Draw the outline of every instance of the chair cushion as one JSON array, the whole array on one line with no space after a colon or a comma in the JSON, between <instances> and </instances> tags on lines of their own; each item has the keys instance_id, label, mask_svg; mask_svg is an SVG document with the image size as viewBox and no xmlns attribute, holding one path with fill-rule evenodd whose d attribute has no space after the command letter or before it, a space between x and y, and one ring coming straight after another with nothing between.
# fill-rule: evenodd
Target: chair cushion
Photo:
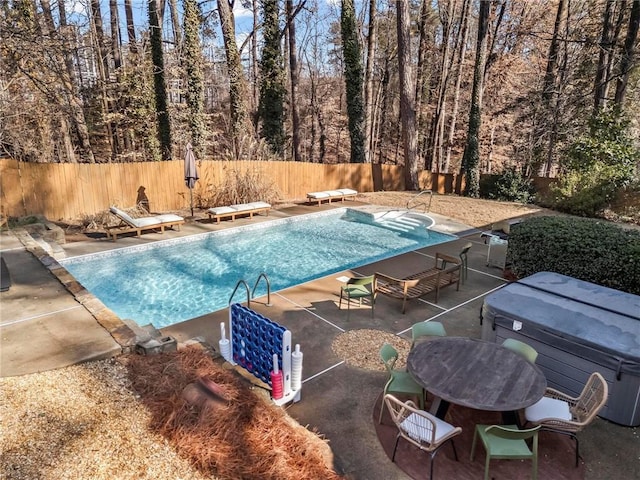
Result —
<instances>
[{"instance_id":1,"label":"chair cushion","mask_svg":"<svg viewBox=\"0 0 640 480\"><path fill-rule=\"evenodd\" d=\"M252 210L255 208L249 203L246 203L242 204L236 204L230 205L230 208L232 208L239 212L243 211Z\"/></svg>"},{"instance_id":2,"label":"chair cushion","mask_svg":"<svg viewBox=\"0 0 640 480\"><path fill-rule=\"evenodd\" d=\"M563 420L571 420L572 416L568 403L561 400L548 397L544 397L538 401L525 409L525 416L526 420L534 423L546 418L555 418Z\"/></svg>"},{"instance_id":3,"label":"chair cushion","mask_svg":"<svg viewBox=\"0 0 640 480\"><path fill-rule=\"evenodd\" d=\"M338 189L337 191L341 193L343 195L356 195L358 192L356 190L350 189L346 188L348 189Z\"/></svg>"},{"instance_id":4,"label":"chair cushion","mask_svg":"<svg viewBox=\"0 0 640 480\"><path fill-rule=\"evenodd\" d=\"M130 225L136 228L142 228L158 224L158 220L154 217L148 217L134 218L129 215L125 212L117 208L112 206L110 207L110 211Z\"/></svg>"},{"instance_id":5,"label":"chair cushion","mask_svg":"<svg viewBox=\"0 0 640 480\"><path fill-rule=\"evenodd\" d=\"M223 207L218 207L210 208L206 211L214 215L218 215L229 214L237 212L238 211L234 208L227 206L221 206Z\"/></svg>"},{"instance_id":6,"label":"chair cushion","mask_svg":"<svg viewBox=\"0 0 640 480\"><path fill-rule=\"evenodd\" d=\"M434 425L422 416L412 412L406 419L401 422L400 427L412 438L418 441L429 443L431 443L431 428ZM429 417L434 421L436 430L435 435L435 443L438 443L441 439L452 431L455 427L440 419L434 416Z\"/></svg>"},{"instance_id":7,"label":"chair cushion","mask_svg":"<svg viewBox=\"0 0 640 480\"><path fill-rule=\"evenodd\" d=\"M158 222L159 223L171 223L180 222L184 221L183 217L173 214L159 214L161 215L157 215L154 217Z\"/></svg>"},{"instance_id":8,"label":"chair cushion","mask_svg":"<svg viewBox=\"0 0 640 480\"><path fill-rule=\"evenodd\" d=\"M343 195L340 191L336 190L328 190L330 191L325 191L326 194L331 197L339 197Z\"/></svg>"},{"instance_id":9,"label":"chair cushion","mask_svg":"<svg viewBox=\"0 0 640 480\"><path fill-rule=\"evenodd\" d=\"M329 193L324 191L319 191L321 192L313 192L307 193L307 197L310 198L327 198L331 195Z\"/></svg>"},{"instance_id":10,"label":"chair cushion","mask_svg":"<svg viewBox=\"0 0 640 480\"><path fill-rule=\"evenodd\" d=\"M262 201L258 201L256 202L252 202L247 205L250 205L254 209L271 208L271 204Z\"/></svg>"},{"instance_id":11,"label":"chair cushion","mask_svg":"<svg viewBox=\"0 0 640 480\"><path fill-rule=\"evenodd\" d=\"M132 219L132 221L137 228L141 228L148 227L156 225L163 223L158 217L152 216L150 217L144 217Z\"/></svg>"}]
</instances>

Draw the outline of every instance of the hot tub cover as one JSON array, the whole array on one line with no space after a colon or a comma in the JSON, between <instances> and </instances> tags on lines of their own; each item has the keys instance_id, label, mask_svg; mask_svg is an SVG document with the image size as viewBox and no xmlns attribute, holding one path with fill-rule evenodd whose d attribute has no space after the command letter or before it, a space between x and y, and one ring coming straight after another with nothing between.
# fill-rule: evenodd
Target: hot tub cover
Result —
<instances>
[{"instance_id":1,"label":"hot tub cover","mask_svg":"<svg viewBox=\"0 0 640 480\"><path fill-rule=\"evenodd\" d=\"M553 344L558 344L571 353L615 370L618 376L625 372L640 376L640 296L619 291L552 272L540 272L510 284L486 297L483 309L483 317L493 322L494 329L496 324L511 328L514 320L522 322L522 333Z\"/></svg>"}]
</instances>

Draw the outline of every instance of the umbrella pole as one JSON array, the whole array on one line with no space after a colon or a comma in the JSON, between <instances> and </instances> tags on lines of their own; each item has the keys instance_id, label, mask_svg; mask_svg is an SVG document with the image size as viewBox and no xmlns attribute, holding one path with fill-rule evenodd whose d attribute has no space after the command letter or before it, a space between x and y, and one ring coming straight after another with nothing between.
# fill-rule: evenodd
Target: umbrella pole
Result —
<instances>
[{"instance_id":1,"label":"umbrella pole","mask_svg":"<svg viewBox=\"0 0 640 480\"><path fill-rule=\"evenodd\" d=\"M193 208L193 189L190 188L190 201L191 213L191 217L195 216L194 215Z\"/></svg>"}]
</instances>

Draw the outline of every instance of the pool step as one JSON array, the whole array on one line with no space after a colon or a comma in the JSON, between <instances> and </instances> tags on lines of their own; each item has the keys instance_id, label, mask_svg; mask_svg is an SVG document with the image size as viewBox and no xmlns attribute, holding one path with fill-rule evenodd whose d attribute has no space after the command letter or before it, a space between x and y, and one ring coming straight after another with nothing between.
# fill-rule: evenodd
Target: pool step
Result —
<instances>
[{"instance_id":1,"label":"pool step","mask_svg":"<svg viewBox=\"0 0 640 480\"><path fill-rule=\"evenodd\" d=\"M376 223L381 226L393 230L406 233L419 231L421 232L425 231L426 227L425 222L418 218L414 218L408 215L405 215L389 219L385 218L377 219Z\"/></svg>"}]
</instances>

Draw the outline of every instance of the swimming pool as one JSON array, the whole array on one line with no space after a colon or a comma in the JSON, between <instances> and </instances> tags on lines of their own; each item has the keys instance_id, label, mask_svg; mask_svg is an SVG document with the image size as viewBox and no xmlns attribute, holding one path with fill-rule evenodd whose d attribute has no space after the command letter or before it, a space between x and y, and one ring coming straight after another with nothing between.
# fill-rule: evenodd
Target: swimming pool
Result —
<instances>
[{"instance_id":1,"label":"swimming pool","mask_svg":"<svg viewBox=\"0 0 640 480\"><path fill-rule=\"evenodd\" d=\"M433 231L426 227L433 221L428 217L416 214L372 214L352 209L340 209L322 213L304 215L159 242L66 259L59 261L81 284L121 318L133 320L140 325L151 324L158 329L225 308L238 281L244 278L251 289L262 272L268 276L272 291L277 291L340 271L353 268L427 246L454 240L454 236ZM246 291L240 288L233 301L246 302ZM260 282L255 296L266 295L266 282Z\"/></svg>"}]
</instances>

